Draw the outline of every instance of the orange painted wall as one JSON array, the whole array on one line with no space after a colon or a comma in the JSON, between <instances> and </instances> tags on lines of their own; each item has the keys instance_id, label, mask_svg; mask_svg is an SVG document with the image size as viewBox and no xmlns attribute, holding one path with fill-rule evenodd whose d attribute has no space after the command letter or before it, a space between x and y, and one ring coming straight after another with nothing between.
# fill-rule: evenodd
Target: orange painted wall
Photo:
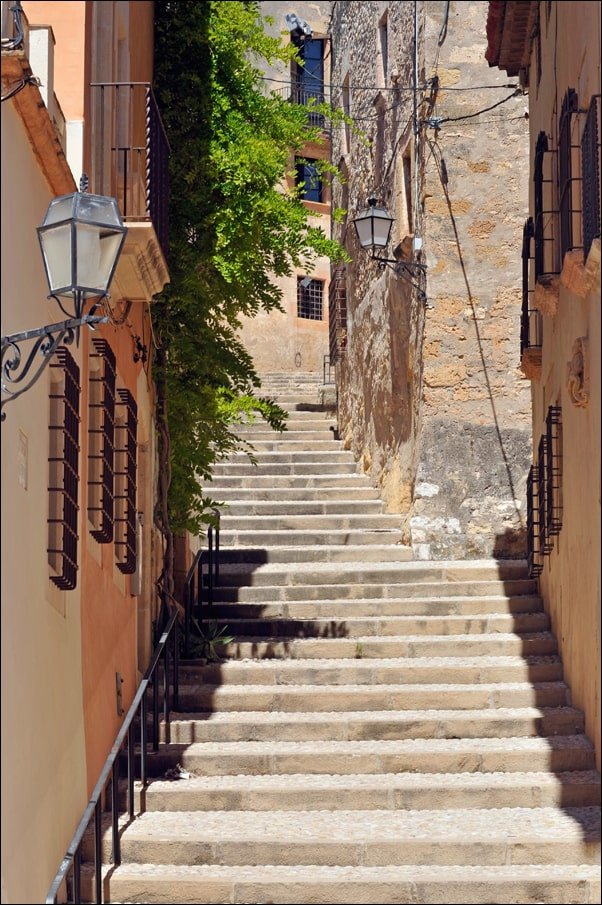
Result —
<instances>
[{"instance_id":1,"label":"orange painted wall","mask_svg":"<svg viewBox=\"0 0 602 905\"><path fill-rule=\"evenodd\" d=\"M84 113L84 53L86 6L85 0L59 0L59 2L46 2L46 0L26 0L21 4L31 25L51 25L53 30L55 39L55 91L66 120L82 120Z\"/></svg>"},{"instance_id":2,"label":"orange painted wall","mask_svg":"<svg viewBox=\"0 0 602 905\"><path fill-rule=\"evenodd\" d=\"M88 473L88 426L89 368L82 383L82 418L81 429L82 459L82 491L80 498L82 509L82 563L81 578L82 598L81 611L83 700L88 786L92 790L123 720L117 713L116 672L122 676L122 705L126 713L137 688L137 598L130 595L130 576L122 574L116 567L114 543L100 544L89 534L86 492ZM116 357L119 386L127 388L136 399L138 377L142 365L134 363L132 333L127 325L116 327L108 325L99 329L98 334L108 341ZM135 333L142 334L142 305L134 305L128 318ZM144 496L144 488L138 486L138 501ZM145 404L145 400L137 399L138 406ZM144 440L138 431L138 443ZM84 340L89 344L90 334Z\"/></svg>"}]
</instances>

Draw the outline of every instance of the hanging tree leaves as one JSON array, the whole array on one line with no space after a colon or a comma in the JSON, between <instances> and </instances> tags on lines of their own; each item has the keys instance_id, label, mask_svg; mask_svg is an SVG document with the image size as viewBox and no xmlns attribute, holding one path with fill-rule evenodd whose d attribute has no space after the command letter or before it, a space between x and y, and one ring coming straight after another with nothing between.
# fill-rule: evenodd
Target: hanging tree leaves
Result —
<instances>
[{"instance_id":1,"label":"hanging tree leaves","mask_svg":"<svg viewBox=\"0 0 602 905\"><path fill-rule=\"evenodd\" d=\"M255 396L259 383L254 365L238 337L239 317L280 308L281 292L274 278L309 268L318 254L340 259L343 249L308 222L308 212L296 192L285 189L285 176L292 164L292 157L308 141L320 141L320 130L310 125L307 108L292 103L268 90L260 76L266 63L291 61L295 48L266 33L256 2L155 2L155 91L170 145L170 284L153 304L153 326L159 350L155 365L158 399L157 411L161 465L158 523L168 540L167 558L171 557L171 532L186 530L199 532L207 505L202 487L214 463L239 444L235 426L245 417L261 416L277 429L284 426L284 412L268 400Z\"/></svg>"}]
</instances>

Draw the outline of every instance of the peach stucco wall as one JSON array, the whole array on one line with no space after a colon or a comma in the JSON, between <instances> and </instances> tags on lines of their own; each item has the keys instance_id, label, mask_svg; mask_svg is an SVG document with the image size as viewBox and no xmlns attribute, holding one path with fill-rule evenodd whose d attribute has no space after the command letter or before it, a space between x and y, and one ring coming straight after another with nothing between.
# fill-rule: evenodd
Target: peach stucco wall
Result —
<instances>
[{"instance_id":1,"label":"peach stucco wall","mask_svg":"<svg viewBox=\"0 0 602 905\"><path fill-rule=\"evenodd\" d=\"M45 372L36 385L6 407L6 420L2 426L2 575L2 742L2 903L42 903L87 801L84 724L82 710L81 589L62 593L48 580L47 543L49 371ZM62 317L56 305L50 301L36 232L52 195L41 173L22 123L11 103L2 104L2 335L58 321ZM81 350L71 346L72 353L81 365Z\"/></svg>"},{"instance_id":2,"label":"peach stucco wall","mask_svg":"<svg viewBox=\"0 0 602 905\"><path fill-rule=\"evenodd\" d=\"M601 427L600 368L601 351L600 330L600 269L598 264L596 279L586 294L574 292L561 285L556 316L544 317L543 357L541 379L532 383L534 446L536 450L549 405L560 404L562 409L562 452L563 524L552 551L545 559L541 582L542 593L562 655L566 679L571 687L573 704L586 712L586 731L596 744L598 769L601 763L600 654L601 535L600 526L601 471L600 444ZM531 161L537 136L542 129L552 136L555 148L558 131L558 114L565 91L570 87L578 91L579 108L588 108L591 95L600 93L600 6L596 2L552 3L549 18L542 6L542 79L537 86L537 63L534 51L530 69L530 101ZM589 374L590 398L586 407L577 407L571 402L566 385L567 364L571 359L574 340L581 337L588 339L587 367ZM575 117L573 138L577 141L583 119Z\"/></svg>"},{"instance_id":3,"label":"peach stucco wall","mask_svg":"<svg viewBox=\"0 0 602 905\"><path fill-rule=\"evenodd\" d=\"M63 0L63 2L47 2L47 0L24 0L22 6L31 25L51 25L55 39L55 91L67 120L82 120L84 113L84 49L86 6L85 0Z\"/></svg>"}]
</instances>

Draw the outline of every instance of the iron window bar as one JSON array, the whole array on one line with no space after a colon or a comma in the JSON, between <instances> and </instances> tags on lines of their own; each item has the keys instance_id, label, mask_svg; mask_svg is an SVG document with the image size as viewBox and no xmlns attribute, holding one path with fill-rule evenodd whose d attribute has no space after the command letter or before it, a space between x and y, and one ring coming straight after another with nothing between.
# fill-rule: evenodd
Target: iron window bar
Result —
<instances>
[{"instance_id":1,"label":"iron window bar","mask_svg":"<svg viewBox=\"0 0 602 905\"><path fill-rule=\"evenodd\" d=\"M546 533L550 538L557 535L561 532L563 517L562 484L562 414L560 406L549 406L546 420L546 492Z\"/></svg>"},{"instance_id":2,"label":"iron window bar","mask_svg":"<svg viewBox=\"0 0 602 905\"><path fill-rule=\"evenodd\" d=\"M528 218L523 227L522 258L522 298L521 317L520 350L521 357L526 350L532 348L542 348L542 323L541 312L530 307L530 303L532 292L530 281L531 244L534 233L534 224L532 218Z\"/></svg>"},{"instance_id":3,"label":"iron window bar","mask_svg":"<svg viewBox=\"0 0 602 905\"><path fill-rule=\"evenodd\" d=\"M124 410L123 424L118 425L118 431L122 438L121 445L115 448L117 465L114 476L119 479L119 492L114 493L119 515L115 517L115 524L121 526L116 533L115 548L118 569L125 574L132 574L136 568L136 484L137 462L137 407L134 399L129 390L119 389L117 393L117 407Z\"/></svg>"},{"instance_id":4,"label":"iron window bar","mask_svg":"<svg viewBox=\"0 0 602 905\"><path fill-rule=\"evenodd\" d=\"M537 465L531 465L527 480L527 563L530 577L536 577L540 575L543 569L543 562L539 544L540 538L539 507L538 499L539 471Z\"/></svg>"},{"instance_id":5,"label":"iron window bar","mask_svg":"<svg viewBox=\"0 0 602 905\"><path fill-rule=\"evenodd\" d=\"M51 574L50 580L62 590L73 590L77 583L78 559L78 534L79 436L79 425L80 371L71 353L64 347L59 347L50 366L57 374L58 380L51 382L50 405L49 500L48 531L48 561L55 574Z\"/></svg>"},{"instance_id":6,"label":"iron window bar","mask_svg":"<svg viewBox=\"0 0 602 905\"><path fill-rule=\"evenodd\" d=\"M547 134L542 131L539 135L536 143L534 169L534 265L536 282L541 277L558 273L558 268L554 259L555 240L554 225L558 212L552 206L546 207L545 186L548 194L553 190L554 182L552 176L545 178L544 168L547 156L556 153L550 149Z\"/></svg>"},{"instance_id":7,"label":"iron window bar","mask_svg":"<svg viewBox=\"0 0 602 905\"><path fill-rule=\"evenodd\" d=\"M581 166L582 180L581 184L582 206L583 252L585 262L589 254L593 240L601 235L601 195L600 172L600 132L601 110L601 95L597 94L591 98L585 122L581 140Z\"/></svg>"},{"instance_id":8,"label":"iron window bar","mask_svg":"<svg viewBox=\"0 0 602 905\"><path fill-rule=\"evenodd\" d=\"M90 372L90 390L89 463L88 490L89 496L88 513L95 527L89 533L100 543L110 543L114 538L114 467L116 362L114 353L106 340L93 338L92 342L91 361L97 360L100 366L99 370Z\"/></svg>"},{"instance_id":9,"label":"iron window bar","mask_svg":"<svg viewBox=\"0 0 602 905\"><path fill-rule=\"evenodd\" d=\"M345 353L347 342L347 312L346 289L346 266L339 265L332 269L329 287L329 355L330 365L335 365Z\"/></svg>"},{"instance_id":10,"label":"iron window bar","mask_svg":"<svg viewBox=\"0 0 602 905\"><path fill-rule=\"evenodd\" d=\"M543 434L540 438L538 449L537 470L537 501L538 511L537 515L538 531L538 548L541 556L545 556L549 554L553 548L553 541L547 531L547 499L548 483L546 479L549 459L548 448L547 435Z\"/></svg>"},{"instance_id":11,"label":"iron window bar","mask_svg":"<svg viewBox=\"0 0 602 905\"><path fill-rule=\"evenodd\" d=\"M313 320L322 321L324 314L323 306L324 280L310 279L306 277L297 277L297 314L298 318Z\"/></svg>"},{"instance_id":12,"label":"iron window bar","mask_svg":"<svg viewBox=\"0 0 602 905\"><path fill-rule=\"evenodd\" d=\"M577 92L570 87L566 92L562 103L559 127L558 154L559 210L560 257L562 262L566 253L576 247L580 247L576 238L578 220L574 222L575 215L582 212L575 207L574 199L575 193L575 184L581 181L580 177L574 175L573 158L573 151L578 150L580 145L573 145L572 140L573 117L579 113Z\"/></svg>"}]
</instances>

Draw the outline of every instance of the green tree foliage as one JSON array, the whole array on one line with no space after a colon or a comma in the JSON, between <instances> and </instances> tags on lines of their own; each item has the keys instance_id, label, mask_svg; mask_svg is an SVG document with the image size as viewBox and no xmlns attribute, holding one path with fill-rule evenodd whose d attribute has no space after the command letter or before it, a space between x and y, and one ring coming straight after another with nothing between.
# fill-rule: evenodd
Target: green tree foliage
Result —
<instances>
[{"instance_id":1,"label":"green tree foliage","mask_svg":"<svg viewBox=\"0 0 602 905\"><path fill-rule=\"evenodd\" d=\"M159 350L155 366L158 395L159 444L162 455L159 522L164 532L200 529L209 500L204 499L202 486L215 462L239 444L235 425L246 418L263 417L278 430L284 427L284 412L271 402L256 395L259 383L252 360L238 339L239 317L279 308L282 294L274 278L293 273L296 268L309 269L317 254L340 259L343 250L308 222L308 212L294 190L285 189L285 175L291 168L292 157L309 140L320 141L320 132L309 125L307 110L269 91L260 77L265 62L289 61L296 51L267 33L255 2L155 2L156 38L155 61L155 91L170 145L170 284L153 305L153 326Z\"/></svg>"}]
</instances>

